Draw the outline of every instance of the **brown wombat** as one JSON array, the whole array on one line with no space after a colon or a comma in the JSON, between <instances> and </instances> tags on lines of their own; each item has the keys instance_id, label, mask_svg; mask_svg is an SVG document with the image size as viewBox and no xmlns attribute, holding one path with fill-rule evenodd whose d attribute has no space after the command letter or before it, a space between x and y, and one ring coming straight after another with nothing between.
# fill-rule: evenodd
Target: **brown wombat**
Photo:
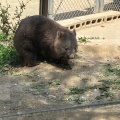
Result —
<instances>
[{"instance_id":1,"label":"brown wombat","mask_svg":"<svg viewBox=\"0 0 120 120\"><path fill-rule=\"evenodd\" d=\"M17 30L16 31L14 38L14 45L21 59L21 65L24 66L32 66L36 65L37 58L43 57L47 59L61 60L66 63L68 63L69 57L71 54L75 54L77 51L77 46L76 33L74 29L73 32L62 26L56 22L44 16L34 15L36 16L31 16L26 18L21 21Z\"/></svg>"}]
</instances>

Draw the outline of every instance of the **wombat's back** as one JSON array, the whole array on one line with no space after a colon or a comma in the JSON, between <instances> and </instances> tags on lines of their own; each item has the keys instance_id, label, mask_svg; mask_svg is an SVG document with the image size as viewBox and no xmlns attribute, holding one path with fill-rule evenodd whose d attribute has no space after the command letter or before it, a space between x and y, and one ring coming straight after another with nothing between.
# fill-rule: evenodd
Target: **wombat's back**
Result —
<instances>
[{"instance_id":1,"label":"wombat's back","mask_svg":"<svg viewBox=\"0 0 120 120\"><path fill-rule=\"evenodd\" d=\"M32 38L36 38L36 36L43 37L41 36L45 37L45 35L49 37L47 38L51 37L49 38L53 37L52 40L56 37L57 31L61 31L62 30L63 32L63 29L66 30L63 26L60 25L56 22L44 16L41 16L37 15L35 16L31 16L26 18L22 20L17 30L15 35L15 39L16 41L16 37L19 37L17 36L22 37L22 36L25 37ZM20 38L17 38L18 39Z\"/></svg>"}]
</instances>

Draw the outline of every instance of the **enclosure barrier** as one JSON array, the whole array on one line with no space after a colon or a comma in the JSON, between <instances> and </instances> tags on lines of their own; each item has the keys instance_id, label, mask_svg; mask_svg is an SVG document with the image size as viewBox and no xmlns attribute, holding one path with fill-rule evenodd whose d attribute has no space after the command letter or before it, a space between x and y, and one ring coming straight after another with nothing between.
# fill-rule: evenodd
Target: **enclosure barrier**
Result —
<instances>
[{"instance_id":1,"label":"enclosure barrier","mask_svg":"<svg viewBox=\"0 0 120 120\"><path fill-rule=\"evenodd\" d=\"M71 18L83 16L93 14L107 11L111 10L116 11L120 11L120 0L51 0L54 1L53 4L53 19L57 21L66 19L70 19Z\"/></svg>"},{"instance_id":2,"label":"enclosure barrier","mask_svg":"<svg viewBox=\"0 0 120 120\"><path fill-rule=\"evenodd\" d=\"M94 13L94 9L95 3L96 5L95 0L54 0L53 7L53 19L57 21L61 20L68 19L76 17L83 16L87 15L92 14ZM96 6L95 8L98 9L97 7L99 6Z\"/></svg>"},{"instance_id":3,"label":"enclosure barrier","mask_svg":"<svg viewBox=\"0 0 120 120\"><path fill-rule=\"evenodd\" d=\"M120 12L114 11L107 11L107 12L95 14L85 16L79 17L78 17L71 19L59 21L57 22L71 30L76 29L76 30L81 29L87 27L98 25L105 23L110 22L117 20L120 20Z\"/></svg>"},{"instance_id":4,"label":"enclosure barrier","mask_svg":"<svg viewBox=\"0 0 120 120\"><path fill-rule=\"evenodd\" d=\"M103 23L110 22L120 19L120 0L40 0L44 9L42 7L42 15L44 15L52 19L53 19L62 25L66 27L71 30L74 29L78 30L79 29L92 26L98 25Z\"/></svg>"}]
</instances>

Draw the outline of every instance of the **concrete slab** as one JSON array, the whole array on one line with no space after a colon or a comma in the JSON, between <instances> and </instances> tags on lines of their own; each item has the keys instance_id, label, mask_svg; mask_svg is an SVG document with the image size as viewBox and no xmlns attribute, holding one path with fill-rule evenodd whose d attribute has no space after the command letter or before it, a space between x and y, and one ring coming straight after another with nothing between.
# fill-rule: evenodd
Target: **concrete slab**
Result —
<instances>
[{"instance_id":1,"label":"concrete slab","mask_svg":"<svg viewBox=\"0 0 120 120\"><path fill-rule=\"evenodd\" d=\"M75 29L78 30L84 28L98 25L108 22L112 22L118 20L120 20L120 12L116 11L109 11L105 12L94 14L89 15L80 17L77 17L70 19L58 21L57 22L62 25L66 27L71 30Z\"/></svg>"}]
</instances>

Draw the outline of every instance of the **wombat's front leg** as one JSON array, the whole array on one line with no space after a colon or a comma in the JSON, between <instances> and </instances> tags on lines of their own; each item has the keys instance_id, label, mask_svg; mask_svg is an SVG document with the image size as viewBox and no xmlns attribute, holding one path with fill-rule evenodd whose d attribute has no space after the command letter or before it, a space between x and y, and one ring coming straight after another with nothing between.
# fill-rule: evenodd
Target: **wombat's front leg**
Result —
<instances>
[{"instance_id":1,"label":"wombat's front leg","mask_svg":"<svg viewBox=\"0 0 120 120\"><path fill-rule=\"evenodd\" d=\"M63 65L61 66L66 69L72 69L71 65L69 63L69 59L67 58L62 58L58 60L58 63Z\"/></svg>"}]
</instances>

